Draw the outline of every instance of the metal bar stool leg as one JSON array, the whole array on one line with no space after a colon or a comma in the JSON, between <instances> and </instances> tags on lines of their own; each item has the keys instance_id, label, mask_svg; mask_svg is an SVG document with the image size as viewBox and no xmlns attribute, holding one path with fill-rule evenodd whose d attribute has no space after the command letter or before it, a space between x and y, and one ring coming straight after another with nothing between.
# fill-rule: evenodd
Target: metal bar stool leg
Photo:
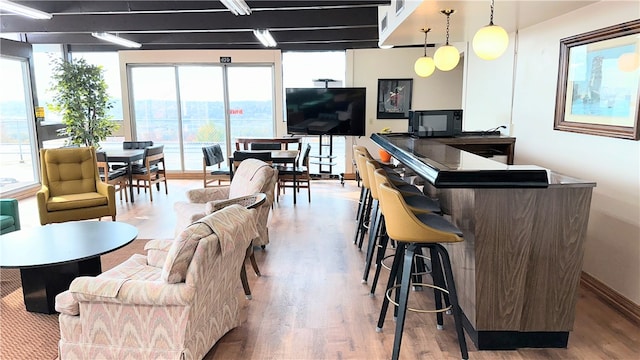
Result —
<instances>
[{"instance_id":1,"label":"metal bar stool leg","mask_svg":"<svg viewBox=\"0 0 640 360\"><path fill-rule=\"evenodd\" d=\"M408 297L412 274L413 263L416 244L412 243L406 247L403 264L401 284L400 285L400 291L396 291L397 297L399 299L397 309L397 317L392 356L392 360L396 360L399 359L400 348L402 339L404 324L407 308Z\"/></svg>"},{"instance_id":2,"label":"metal bar stool leg","mask_svg":"<svg viewBox=\"0 0 640 360\"><path fill-rule=\"evenodd\" d=\"M382 215L378 205L378 200L374 199L374 208L372 217L373 221L371 227L370 225L369 234L365 266L362 280L362 284L367 282L374 253L377 245L380 232L380 226Z\"/></svg>"},{"instance_id":3,"label":"metal bar stool leg","mask_svg":"<svg viewBox=\"0 0 640 360\"><path fill-rule=\"evenodd\" d=\"M440 244L435 244L435 248L439 254L442 261L442 266L446 280L447 288L449 292L449 298L451 302L455 325L462 357L465 360L469 358L462 322L462 312L458 302L457 293L450 262L450 259L447 250Z\"/></svg>"},{"instance_id":4,"label":"metal bar stool leg","mask_svg":"<svg viewBox=\"0 0 640 360\"><path fill-rule=\"evenodd\" d=\"M384 221L385 223L384 217L382 217L381 222L381 232L383 232L381 235L376 257L376 266L375 273L370 292L370 294L372 297L375 293L376 288L382 266L382 262L384 258L386 250L389 240L388 236L384 230L385 229Z\"/></svg>"},{"instance_id":5,"label":"metal bar stool leg","mask_svg":"<svg viewBox=\"0 0 640 360\"><path fill-rule=\"evenodd\" d=\"M387 287L385 290L385 295L383 301L379 318L376 329L377 332L381 332L384 322L388 308L390 302L388 296L386 296L386 292L393 287L396 282L396 277L397 273L402 261L404 249L405 248L404 244L398 244L400 245L396 248L396 252L389 276Z\"/></svg>"},{"instance_id":6,"label":"metal bar stool leg","mask_svg":"<svg viewBox=\"0 0 640 360\"><path fill-rule=\"evenodd\" d=\"M356 230L353 243L356 244L358 243L358 239L361 232L364 231L366 218L367 217L366 212L368 207L370 207L370 202L372 198L370 194L369 189L365 189L366 194L363 205L363 210L358 220L358 223L356 227Z\"/></svg>"}]
</instances>

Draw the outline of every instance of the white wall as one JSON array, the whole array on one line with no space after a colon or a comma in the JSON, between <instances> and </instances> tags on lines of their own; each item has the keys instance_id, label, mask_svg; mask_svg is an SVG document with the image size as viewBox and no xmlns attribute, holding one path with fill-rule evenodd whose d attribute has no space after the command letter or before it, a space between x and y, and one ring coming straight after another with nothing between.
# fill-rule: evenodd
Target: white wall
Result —
<instances>
[{"instance_id":1,"label":"white wall","mask_svg":"<svg viewBox=\"0 0 640 360\"><path fill-rule=\"evenodd\" d=\"M471 43L466 42L468 57L466 55L463 97L464 118L463 131L485 131L503 125L508 126L507 130L512 130L511 115L514 64L515 62L515 35L510 33L509 46L503 55L497 59L490 61L484 60L476 56L473 52ZM509 131L505 131L506 135L512 135Z\"/></svg>"},{"instance_id":2,"label":"white wall","mask_svg":"<svg viewBox=\"0 0 640 360\"><path fill-rule=\"evenodd\" d=\"M483 122L477 126L484 129L489 123L486 114L492 110L499 126L505 115L512 111L512 134L517 137L515 163L540 165L570 176L597 182L592 199L583 270L635 303L640 305L640 142L553 130L560 39L636 19L640 13L640 3L604 1L519 31L515 48L515 79L513 89L513 109L507 106L509 76L508 59L489 64L473 61L469 62L465 101L465 127L469 128L474 119Z\"/></svg>"},{"instance_id":3,"label":"white wall","mask_svg":"<svg viewBox=\"0 0 640 360\"><path fill-rule=\"evenodd\" d=\"M355 143L366 146L373 153L377 153L379 147L370 140L370 135L388 126L393 132L406 132L408 127L408 119L377 119L376 116L378 79L399 78L413 78L412 104L411 109L456 109L462 107L462 82L464 57L456 68L448 72L444 72L437 70L430 77L422 78L416 75L414 71L414 62L423 55L423 48L393 48L391 49L363 49L347 51L347 86L363 86L367 88L366 129L366 136L352 139L351 143L347 140L345 152L347 156L347 164L351 164L351 146ZM434 48L429 48L427 54L433 56Z\"/></svg>"}]
</instances>

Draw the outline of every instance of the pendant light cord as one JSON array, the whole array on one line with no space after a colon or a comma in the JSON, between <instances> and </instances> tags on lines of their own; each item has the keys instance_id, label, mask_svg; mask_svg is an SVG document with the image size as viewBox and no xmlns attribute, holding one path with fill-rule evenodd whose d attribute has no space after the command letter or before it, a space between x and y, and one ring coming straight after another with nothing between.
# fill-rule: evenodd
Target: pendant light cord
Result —
<instances>
[{"instance_id":1,"label":"pendant light cord","mask_svg":"<svg viewBox=\"0 0 640 360\"><path fill-rule=\"evenodd\" d=\"M447 16L446 23L446 44L444 45L448 46L449 44L449 32L450 18L451 12L447 12L446 15Z\"/></svg>"},{"instance_id":2,"label":"pendant light cord","mask_svg":"<svg viewBox=\"0 0 640 360\"><path fill-rule=\"evenodd\" d=\"M491 0L490 11L490 21L489 25L491 26L495 24L493 22L494 12L494 1L496 0Z\"/></svg>"},{"instance_id":3,"label":"pendant light cord","mask_svg":"<svg viewBox=\"0 0 640 360\"><path fill-rule=\"evenodd\" d=\"M427 47L427 36L428 32L432 29L428 28L425 28L421 31L423 31L425 35L424 46L424 57L428 56L427 55L426 53Z\"/></svg>"}]
</instances>

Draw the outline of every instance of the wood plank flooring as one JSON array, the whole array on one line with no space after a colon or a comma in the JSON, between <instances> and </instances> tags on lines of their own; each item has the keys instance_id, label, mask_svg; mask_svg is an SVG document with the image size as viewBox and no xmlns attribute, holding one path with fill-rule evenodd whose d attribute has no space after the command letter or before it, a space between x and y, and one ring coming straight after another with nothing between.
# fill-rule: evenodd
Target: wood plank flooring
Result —
<instances>
[{"instance_id":1,"label":"wood plank flooring","mask_svg":"<svg viewBox=\"0 0 640 360\"><path fill-rule=\"evenodd\" d=\"M375 328L388 272L384 269L375 297L369 297L369 286L361 283L365 253L353 246L354 221L359 189L354 181L346 181L343 188L338 181L313 180L312 185L312 203L308 204L305 192L301 192L296 206L292 205L291 189L274 205L270 225L271 243L263 250L256 250L256 257L263 277L255 277L249 267L248 271L253 300L245 300L238 280L238 294L241 306L242 325L226 334L204 359L388 359L391 355L394 326L392 311L388 313L382 333L376 333ZM467 336L470 359L640 359L640 328L603 303L591 291L580 288L575 324L566 349L523 349L515 351L478 351ZM173 238L175 224L174 201L184 201L184 191L202 186L199 180L169 180L169 196L162 191L154 193L153 204L144 193L137 195L135 204L118 201L118 220L138 226L140 238ZM435 330L435 315L409 312L407 316L401 353L402 359L460 359L460 354L451 316L445 316L445 330ZM39 226L34 198L19 201L23 226ZM430 291L410 293L410 303L416 307L430 307L432 295Z\"/></svg>"}]
</instances>

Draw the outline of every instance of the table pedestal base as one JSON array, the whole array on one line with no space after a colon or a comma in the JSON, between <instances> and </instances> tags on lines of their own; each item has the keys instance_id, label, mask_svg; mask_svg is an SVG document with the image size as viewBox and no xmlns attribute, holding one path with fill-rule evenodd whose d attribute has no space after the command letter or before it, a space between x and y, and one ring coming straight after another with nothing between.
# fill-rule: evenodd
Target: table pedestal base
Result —
<instances>
[{"instance_id":1,"label":"table pedestal base","mask_svg":"<svg viewBox=\"0 0 640 360\"><path fill-rule=\"evenodd\" d=\"M29 268L20 269L24 300L27 311L49 314L55 313L55 296L60 293L68 289L71 282L78 276L94 276L101 273L101 267L100 256L89 259L58 265Z\"/></svg>"}]
</instances>

